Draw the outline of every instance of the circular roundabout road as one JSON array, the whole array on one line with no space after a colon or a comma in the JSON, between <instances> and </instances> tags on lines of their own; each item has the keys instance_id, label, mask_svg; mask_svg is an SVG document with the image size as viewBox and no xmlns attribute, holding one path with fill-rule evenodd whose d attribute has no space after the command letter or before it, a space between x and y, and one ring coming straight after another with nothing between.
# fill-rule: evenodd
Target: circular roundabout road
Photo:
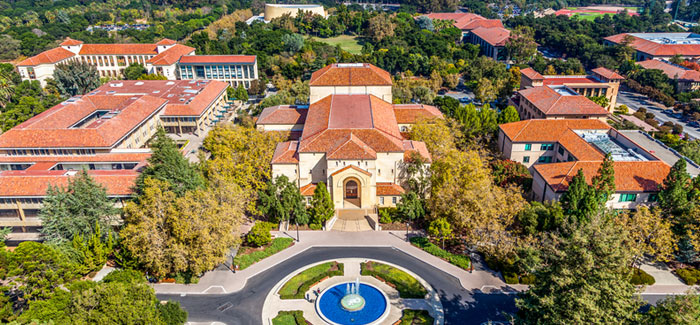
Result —
<instances>
[{"instance_id":1,"label":"circular roundabout road","mask_svg":"<svg viewBox=\"0 0 700 325\"><path fill-rule=\"evenodd\" d=\"M228 294L190 294L186 296L159 294L158 299L179 301L189 314L188 318L189 322L218 322L228 324L255 325L262 324L262 310L265 299L269 291L288 274L311 263L338 258L361 258L383 260L403 267L410 270L428 282L438 293L444 309L446 324L479 324L489 321L505 321L504 313L515 313L514 295L499 293L485 293L467 290L462 287L457 279L422 261L400 251L389 247L314 247L292 257L249 279L243 289L237 292Z\"/></svg>"}]
</instances>

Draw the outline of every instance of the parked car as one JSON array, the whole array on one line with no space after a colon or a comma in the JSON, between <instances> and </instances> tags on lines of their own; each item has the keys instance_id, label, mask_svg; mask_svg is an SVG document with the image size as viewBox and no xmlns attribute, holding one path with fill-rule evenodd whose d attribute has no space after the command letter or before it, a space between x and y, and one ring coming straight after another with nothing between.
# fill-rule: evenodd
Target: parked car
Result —
<instances>
[{"instance_id":1,"label":"parked car","mask_svg":"<svg viewBox=\"0 0 700 325\"><path fill-rule=\"evenodd\" d=\"M697 121L690 121L687 125L691 127L700 127L700 123Z\"/></svg>"},{"instance_id":2,"label":"parked car","mask_svg":"<svg viewBox=\"0 0 700 325\"><path fill-rule=\"evenodd\" d=\"M471 102L472 100L468 97L461 97L463 98L459 98L459 102L465 104L467 104Z\"/></svg>"}]
</instances>

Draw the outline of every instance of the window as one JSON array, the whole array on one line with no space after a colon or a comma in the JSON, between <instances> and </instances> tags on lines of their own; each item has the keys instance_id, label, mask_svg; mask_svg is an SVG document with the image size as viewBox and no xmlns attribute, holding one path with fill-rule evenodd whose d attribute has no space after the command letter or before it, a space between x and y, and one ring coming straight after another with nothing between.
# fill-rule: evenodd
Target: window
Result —
<instances>
[{"instance_id":1,"label":"window","mask_svg":"<svg viewBox=\"0 0 700 325\"><path fill-rule=\"evenodd\" d=\"M530 151L532 146L532 144L525 144L525 151Z\"/></svg>"},{"instance_id":2,"label":"window","mask_svg":"<svg viewBox=\"0 0 700 325\"><path fill-rule=\"evenodd\" d=\"M658 200L658 195L657 193L653 193L648 196L648 200L646 201L651 202L657 202Z\"/></svg>"},{"instance_id":3,"label":"window","mask_svg":"<svg viewBox=\"0 0 700 325\"><path fill-rule=\"evenodd\" d=\"M563 156L564 155L564 151L563 147L559 146L558 151L559 154Z\"/></svg>"},{"instance_id":4,"label":"window","mask_svg":"<svg viewBox=\"0 0 700 325\"><path fill-rule=\"evenodd\" d=\"M392 204L396 204L397 202L397 198L396 197L392 197Z\"/></svg>"},{"instance_id":5,"label":"window","mask_svg":"<svg viewBox=\"0 0 700 325\"><path fill-rule=\"evenodd\" d=\"M523 159L523 163L529 163L530 161L530 157L528 156L524 156Z\"/></svg>"},{"instance_id":6,"label":"window","mask_svg":"<svg viewBox=\"0 0 700 325\"><path fill-rule=\"evenodd\" d=\"M632 202L636 201L637 194L625 193L621 193L620 196L619 202Z\"/></svg>"},{"instance_id":7,"label":"window","mask_svg":"<svg viewBox=\"0 0 700 325\"><path fill-rule=\"evenodd\" d=\"M553 144L541 144L540 149L542 151L544 151L553 150L554 146Z\"/></svg>"},{"instance_id":8,"label":"window","mask_svg":"<svg viewBox=\"0 0 700 325\"><path fill-rule=\"evenodd\" d=\"M384 197L380 197L380 204L383 205L384 205Z\"/></svg>"},{"instance_id":9,"label":"window","mask_svg":"<svg viewBox=\"0 0 700 325\"><path fill-rule=\"evenodd\" d=\"M550 156L541 156L540 158L539 156L538 162L543 163L551 163L552 161L552 157Z\"/></svg>"}]
</instances>

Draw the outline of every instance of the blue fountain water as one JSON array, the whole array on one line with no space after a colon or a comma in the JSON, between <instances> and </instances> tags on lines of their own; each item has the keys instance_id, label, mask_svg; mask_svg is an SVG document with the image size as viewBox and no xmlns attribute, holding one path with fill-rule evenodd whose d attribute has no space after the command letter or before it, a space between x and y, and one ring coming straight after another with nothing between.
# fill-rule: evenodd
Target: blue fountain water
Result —
<instances>
[{"instance_id":1,"label":"blue fountain water","mask_svg":"<svg viewBox=\"0 0 700 325\"><path fill-rule=\"evenodd\" d=\"M365 302L364 306L361 310L355 311L348 311L341 306L341 299L349 293L347 291L348 283L343 283L334 286L326 290L319 299L317 307L321 314L331 322L342 325L355 325L368 324L373 322L380 318L385 312L387 305L387 301L382 292L372 286L360 283L359 286L359 294L364 298Z\"/></svg>"}]
</instances>

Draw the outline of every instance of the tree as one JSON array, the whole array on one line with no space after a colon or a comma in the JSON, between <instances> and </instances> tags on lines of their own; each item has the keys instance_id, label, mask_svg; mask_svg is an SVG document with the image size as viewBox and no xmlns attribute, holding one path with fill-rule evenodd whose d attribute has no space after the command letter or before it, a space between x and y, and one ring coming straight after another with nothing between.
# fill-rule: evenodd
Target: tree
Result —
<instances>
[{"instance_id":1,"label":"tree","mask_svg":"<svg viewBox=\"0 0 700 325\"><path fill-rule=\"evenodd\" d=\"M535 272L535 281L529 290L519 295L515 302L519 310L515 324L620 324L632 321L641 303L635 292L635 286L629 281L632 256L627 245L628 241L626 230L615 226L606 216L591 215L590 222L579 226L572 225L570 233L550 235L544 242L540 255L543 260L542 267Z\"/></svg>"},{"instance_id":2,"label":"tree","mask_svg":"<svg viewBox=\"0 0 700 325\"><path fill-rule=\"evenodd\" d=\"M234 98L241 101L246 102L247 102L249 98L247 90L244 88L242 84L239 84L239 85L229 96Z\"/></svg>"},{"instance_id":3,"label":"tree","mask_svg":"<svg viewBox=\"0 0 700 325\"><path fill-rule=\"evenodd\" d=\"M405 220L409 220L414 221L421 219L425 217L426 213L424 205L424 201L414 192L411 191L401 195L401 199L397 206L397 212L400 217Z\"/></svg>"},{"instance_id":4,"label":"tree","mask_svg":"<svg viewBox=\"0 0 700 325\"><path fill-rule=\"evenodd\" d=\"M509 57L517 63L524 63L530 61L537 51L537 44L534 39L534 30L527 26L519 26L512 30L510 36L506 42L505 47Z\"/></svg>"},{"instance_id":5,"label":"tree","mask_svg":"<svg viewBox=\"0 0 700 325\"><path fill-rule=\"evenodd\" d=\"M19 56L20 42L9 35L5 34L0 36L0 60L14 60Z\"/></svg>"},{"instance_id":6,"label":"tree","mask_svg":"<svg viewBox=\"0 0 700 325\"><path fill-rule=\"evenodd\" d=\"M267 217L270 222L277 223L284 221L290 221L295 220L300 223L304 224L308 222L304 200L299 191L298 187L288 179L284 174L267 183L266 189L260 191L258 195L258 209Z\"/></svg>"},{"instance_id":7,"label":"tree","mask_svg":"<svg viewBox=\"0 0 700 325\"><path fill-rule=\"evenodd\" d=\"M126 68L125 68L123 73L126 80L135 80L139 79L142 75L147 74L147 71L142 64L138 63L132 63Z\"/></svg>"},{"instance_id":8,"label":"tree","mask_svg":"<svg viewBox=\"0 0 700 325\"><path fill-rule=\"evenodd\" d=\"M299 34L294 33L292 34L287 34L282 37L282 41L285 50L291 53L295 53L301 50L304 45L304 40L303 36Z\"/></svg>"},{"instance_id":9,"label":"tree","mask_svg":"<svg viewBox=\"0 0 700 325\"><path fill-rule=\"evenodd\" d=\"M75 279L78 275L75 271L75 265L68 260L54 248L48 245L35 242L21 242L13 252L10 257L9 270L8 276L15 282L23 293L24 298L30 300L45 299L51 296L53 291L61 285Z\"/></svg>"},{"instance_id":10,"label":"tree","mask_svg":"<svg viewBox=\"0 0 700 325\"><path fill-rule=\"evenodd\" d=\"M367 36L376 42L379 42L385 38L388 37L394 36L394 30L396 26L392 21L391 17L385 13L381 13L376 15L368 20Z\"/></svg>"},{"instance_id":11,"label":"tree","mask_svg":"<svg viewBox=\"0 0 700 325\"><path fill-rule=\"evenodd\" d=\"M575 217L580 222L585 222L593 215L597 213L599 205L595 190L588 186L586 182L583 170L579 169L577 173L569 183L568 189L562 196L560 200L565 213L567 215Z\"/></svg>"},{"instance_id":12,"label":"tree","mask_svg":"<svg viewBox=\"0 0 700 325\"><path fill-rule=\"evenodd\" d=\"M607 108L610 103L608 98L606 96L603 95L599 96L591 96L587 98L600 106L604 108Z\"/></svg>"},{"instance_id":13,"label":"tree","mask_svg":"<svg viewBox=\"0 0 700 325\"><path fill-rule=\"evenodd\" d=\"M686 164L685 159L679 159L672 167L662 184L659 193L659 206L670 215L671 215L677 218L682 217L691 209L691 202L689 199L689 195L691 192L691 181L686 169Z\"/></svg>"},{"instance_id":14,"label":"tree","mask_svg":"<svg viewBox=\"0 0 700 325\"><path fill-rule=\"evenodd\" d=\"M334 204L330 196L330 194L324 182L319 182L316 186L314 193L311 200L311 206L310 210L311 218L311 223L319 225L323 225L326 221L332 218L335 212Z\"/></svg>"},{"instance_id":15,"label":"tree","mask_svg":"<svg viewBox=\"0 0 700 325\"><path fill-rule=\"evenodd\" d=\"M426 16L419 16L416 20L416 24L417 24L419 28L427 30L432 32L436 30L433 24L433 20Z\"/></svg>"},{"instance_id":16,"label":"tree","mask_svg":"<svg viewBox=\"0 0 700 325\"><path fill-rule=\"evenodd\" d=\"M225 260L226 255L238 239L236 234L244 217L243 208L243 191L235 184L213 179L209 188L189 191L178 197L170 188L167 182L148 177L144 182L143 193L140 197L138 203L128 202L124 209L125 226L120 233L122 240L122 246L130 252L152 274L159 277L180 272L188 272L197 275L211 269Z\"/></svg>"},{"instance_id":17,"label":"tree","mask_svg":"<svg viewBox=\"0 0 700 325\"><path fill-rule=\"evenodd\" d=\"M450 223L444 218L440 218L433 220L430 224L428 228L428 234L433 237L440 239L442 243L442 247L444 250L444 239L451 237L452 233L452 229Z\"/></svg>"},{"instance_id":18,"label":"tree","mask_svg":"<svg viewBox=\"0 0 700 325\"><path fill-rule=\"evenodd\" d=\"M410 136L411 140L424 142L433 159L438 159L446 155L450 150L456 146L455 138L459 137L460 131L448 124L448 121L441 119L427 119L423 120L420 120L410 128Z\"/></svg>"},{"instance_id":19,"label":"tree","mask_svg":"<svg viewBox=\"0 0 700 325\"><path fill-rule=\"evenodd\" d=\"M564 222L564 214L561 206L557 201L541 203L533 200L527 208L522 210L518 215L518 225L524 235L534 235L540 232L547 232L556 230L560 228Z\"/></svg>"},{"instance_id":20,"label":"tree","mask_svg":"<svg viewBox=\"0 0 700 325\"><path fill-rule=\"evenodd\" d=\"M648 312L642 315L642 320L640 323L648 324L669 325L688 325L700 323L700 297L697 293L687 292L686 294L680 295L671 295L658 302L654 305L651 305Z\"/></svg>"},{"instance_id":21,"label":"tree","mask_svg":"<svg viewBox=\"0 0 700 325\"><path fill-rule=\"evenodd\" d=\"M95 66L85 62L79 61L69 61L71 62L57 64L54 71L53 76L62 95L67 96L72 96L84 94L100 86L100 82L99 75Z\"/></svg>"},{"instance_id":22,"label":"tree","mask_svg":"<svg viewBox=\"0 0 700 325\"><path fill-rule=\"evenodd\" d=\"M74 177L69 178L67 188L60 188L56 186L49 186L46 197L43 202L43 206L39 214L43 226L41 232L47 242L60 243L72 240L74 236L79 235L90 237L100 229L108 233L111 228L112 224L118 216L118 211L114 206L113 201L108 198L106 190L102 185L97 183L83 170ZM102 237L105 233L99 233L98 236Z\"/></svg>"},{"instance_id":23,"label":"tree","mask_svg":"<svg viewBox=\"0 0 700 325\"><path fill-rule=\"evenodd\" d=\"M476 98L483 103L488 103L492 101L497 97L498 91L497 87L490 79L486 78L482 78L478 80L477 87L473 90Z\"/></svg>"},{"instance_id":24,"label":"tree","mask_svg":"<svg viewBox=\"0 0 700 325\"><path fill-rule=\"evenodd\" d=\"M616 216L615 221L618 226L628 231L630 243L628 245L631 249L633 256L633 266L639 263L641 258L645 255L653 256L656 261L668 262L674 257L673 254L676 250L676 237L673 232L669 220L661 216L661 211L657 209L651 210L646 207L640 207L634 214L630 213L623 213Z\"/></svg>"},{"instance_id":25,"label":"tree","mask_svg":"<svg viewBox=\"0 0 700 325\"><path fill-rule=\"evenodd\" d=\"M498 124L502 124L520 121L519 115L515 107L511 105L508 105L505 109L501 110L498 114Z\"/></svg>"},{"instance_id":26,"label":"tree","mask_svg":"<svg viewBox=\"0 0 700 325\"><path fill-rule=\"evenodd\" d=\"M597 175L592 178L592 185L600 205L604 206L615 192L615 177L614 164L611 153L607 153L601 165L598 170Z\"/></svg>"},{"instance_id":27,"label":"tree","mask_svg":"<svg viewBox=\"0 0 700 325\"><path fill-rule=\"evenodd\" d=\"M135 183L136 192L140 194L143 193L144 182L146 178L154 178L168 183L172 191L179 196L183 195L186 191L198 189L204 187L204 179L201 174L182 154L178 148L174 140L167 136L163 128L159 128L149 145L152 151L152 155L148 160L149 163L138 177Z\"/></svg>"}]
</instances>

